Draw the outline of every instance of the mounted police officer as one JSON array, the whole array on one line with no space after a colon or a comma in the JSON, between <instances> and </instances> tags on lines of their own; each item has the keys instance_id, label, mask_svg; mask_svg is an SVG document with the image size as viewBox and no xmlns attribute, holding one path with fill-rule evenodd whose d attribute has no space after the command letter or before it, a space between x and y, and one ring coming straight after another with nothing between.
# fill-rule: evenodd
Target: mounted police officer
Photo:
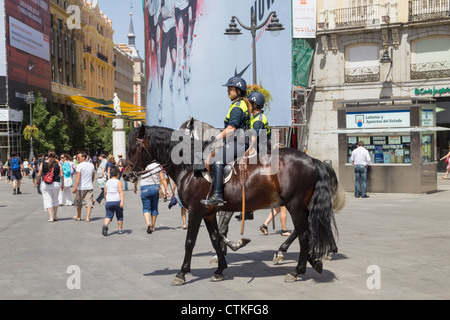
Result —
<instances>
[{"instance_id":1,"label":"mounted police officer","mask_svg":"<svg viewBox=\"0 0 450 320\"><path fill-rule=\"evenodd\" d=\"M214 194L208 199L200 201L206 206L213 205L224 206L223 191L223 182L224 168L227 163L234 161L245 153L249 145L243 141L237 141L236 130L240 129L245 130L249 128L249 109L251 106L246 97L247 84L245 80L240 77L231 77L224 86L226 86L229 99L232 101L229 111L224 121L224 130L216 136L211 139L216 140L226 139L226 145L214 153L214 157L210 160L211 165L211 174L213 178Z\"/></svg>"},{"instance_id":2,"label":"mounted police officer","mask_svg":"<svg viewBox=\"0 0 450 320\"><path fill-rule=\"evenodd\" d=\"M247 98L252 105L252 111L250 117L250 129L253 129L256 136L252 136L252 139L250 148L257 147L256 149L259 153L260 142L267 142L267 145L270 146L271 133L270 127L267 118L262 109L264 108L265 98L263 94L259 92L251 92ZM265 139L260 135L266 133L268 139ZM270 147L268 148L270 151Z\"/></svg>"}]
</instances>

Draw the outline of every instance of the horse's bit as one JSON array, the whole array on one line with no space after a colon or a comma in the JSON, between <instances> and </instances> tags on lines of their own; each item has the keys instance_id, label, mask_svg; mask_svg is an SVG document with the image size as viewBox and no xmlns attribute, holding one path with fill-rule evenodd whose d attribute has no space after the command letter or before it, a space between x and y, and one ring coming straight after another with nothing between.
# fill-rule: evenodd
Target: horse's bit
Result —
<instances>
[{"instance_id":1,"label":"horse's bit","mask_svg":"<svg viewBox=\"0 0 450 320\"><path fill-rule=\"evenodd\" d=\"M132 170L130 173L133 177L138 178L143 174L144 174L150 171L151 170L148 170L136 171L137 168L144 169L140 167L139 168L138 163L141 158L143 150L152 158L152 156L149 151L144 142L146 141L145 137L143 138L136 138L137 149L135 155L134 162L132 162L128 159L127 158L125 162L131 166L132 166Z\"/></svg>"}]
</instances>

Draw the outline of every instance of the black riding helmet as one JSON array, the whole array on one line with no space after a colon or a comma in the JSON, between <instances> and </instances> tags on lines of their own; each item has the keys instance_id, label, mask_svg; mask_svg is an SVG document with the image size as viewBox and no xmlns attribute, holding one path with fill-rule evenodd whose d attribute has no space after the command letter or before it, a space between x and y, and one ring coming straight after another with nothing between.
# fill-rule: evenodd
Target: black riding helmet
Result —
<instances>
[{"instance_id":1,"label":"black riding helmet","mask_svg":"<svg viewBox=\"0 0 450 320\"><path fill-rule=\"evenodd\" d=\"M248 95L247 99L252 102L254 102L261 110L264 106L265 102L265 98L263 94L259 92L252 92Z\"/></svg>"},{"instance_id":2,"label":"black riding helmet","mask_svg":"<svg viewBox=\"0 0 450 320\"><path fill-rule=\"evenodd\" d=\"M222 86L230 87L234 87L241 90L243 93L244 95L247 89L247 85L246 82L243 78L239 77L233 77L229 79L227 83Z\"/></svg>"}]
</instances>

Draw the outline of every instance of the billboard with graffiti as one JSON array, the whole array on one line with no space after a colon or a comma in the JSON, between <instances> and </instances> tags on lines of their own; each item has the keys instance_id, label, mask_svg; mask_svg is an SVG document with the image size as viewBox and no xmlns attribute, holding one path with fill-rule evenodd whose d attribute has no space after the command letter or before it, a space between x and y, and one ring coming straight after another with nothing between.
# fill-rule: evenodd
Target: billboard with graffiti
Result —
<instances>
[{"instance_id":1,"label":"billboard with graffiti","mask_svg":"<svg viewBox=\"0 0 450 320\"><path fill-rule=\"evenodd\" d=\"M249 85L253 83L253 49L251 32L238 25L242 33L233 40L224 34L225 29L229 28L231 17L236 16L245 26L250 26L252 13L256 15L257 25L261 25L269 16L272 11L276 11L278 18L285 28L277 37L266 30L268 23L256 32L256 56L257 82L270 92L273 99L270 109L266 112L270 125L291 125L291 119L291 6L282 0L144 0L144 9L146 40L147 124L177 128L190 117L206 122L216 127L223 127L223 121L228 111L230 104L224 85L231 76L241 75Z\"/></svg>"}]
</instances>

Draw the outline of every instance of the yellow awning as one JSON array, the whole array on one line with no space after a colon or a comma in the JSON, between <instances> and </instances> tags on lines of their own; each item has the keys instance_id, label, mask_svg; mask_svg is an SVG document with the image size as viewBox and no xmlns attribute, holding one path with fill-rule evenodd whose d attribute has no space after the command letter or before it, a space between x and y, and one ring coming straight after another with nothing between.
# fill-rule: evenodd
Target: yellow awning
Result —
<instances>
[{"instance_id":1,"label":"yellow awning","mask_svg":"<svg viewBox=\"0 0 450 320\"><path fill-rule=\"evenodd\" d=\"M110 118L114 118L116 113L114 109L114 104L112 100L108 100L98 99L91 97L87 97L79 95L75 95L70 97L73 104L83 110L97 115L104 116ZM131 104L121 101L120 105L123 119L130 121L145 121L146 117L146 108L144 107Z\"/></svg>"}]
</instances>

